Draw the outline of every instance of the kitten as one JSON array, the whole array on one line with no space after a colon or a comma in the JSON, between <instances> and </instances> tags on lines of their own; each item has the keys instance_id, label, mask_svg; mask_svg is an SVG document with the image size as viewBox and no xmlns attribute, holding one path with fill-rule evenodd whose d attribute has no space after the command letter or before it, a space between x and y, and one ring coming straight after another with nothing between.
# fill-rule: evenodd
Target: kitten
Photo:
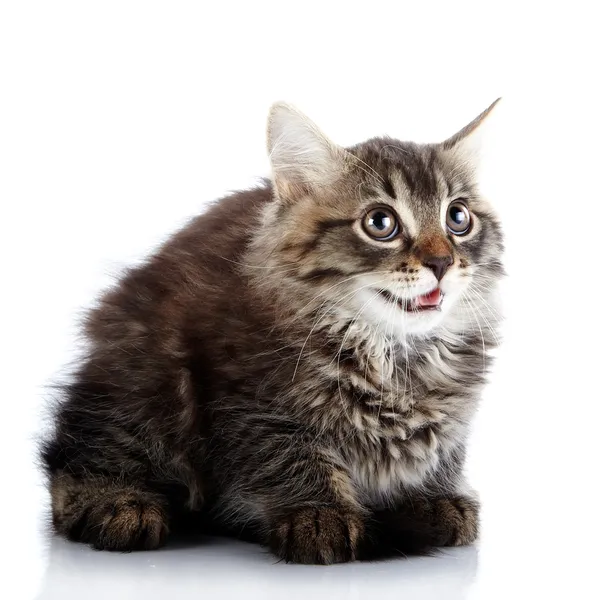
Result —
<instances>
[{"instance_id":1,"label":"kitten","mask_svg":"<svg viewBox=\"0 0 600 600\"><path fill-rule=\"evenodd\" d=\"M268 142L273 178L260 187L224 197L172 238L142 266L131 269L90 314L84 330L90 347L57 407L53 437L44 444L43 458L49 474L54 527L63 536L107 550L155 549L163 544L171 531L196 514L205 530L238 536L264 544L285 561L323 564L376 558L474 542L478 531L478 502L461 477L467 435L489 363L488 350L495 345L494 289L502 273L500 226L488 202L478 193L476 137L493 106L441 145L419 145L381 137L344 149L332 143L309 119L287 104L274 104L269 115Z\"/></svg>"}]
</instances>

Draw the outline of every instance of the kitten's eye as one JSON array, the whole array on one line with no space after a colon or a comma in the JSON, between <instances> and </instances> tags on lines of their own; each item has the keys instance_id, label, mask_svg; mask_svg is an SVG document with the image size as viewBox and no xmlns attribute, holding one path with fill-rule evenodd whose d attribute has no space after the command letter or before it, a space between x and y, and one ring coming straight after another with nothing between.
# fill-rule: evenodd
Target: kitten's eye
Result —
<instances>
[{"instance_id":1,"label":"kitten's eye","mask_svg":"<svg viewBox=\"0 0 600 600\"><path fill-rule=\"evenodd\" d=\"M396 237L399 232L399 227L398 220L395 214L391 209L383 207L378 207L370 210L363 219L362 224L364 231L371 237L379 241L387 241Z\"/></svg>"},{"instance_id":2,"label":"kitten's eye","mask_svg":"<svg viewBox=\"0 0 600 600\"><path fill-rule=\"evenodd\" d=\"M454 201L448 206L446 217L446 224L449 231L456 236L464 235L470 231L472 222L470 213L465 203L461 201Z\"/></svg>"}]
</instances>

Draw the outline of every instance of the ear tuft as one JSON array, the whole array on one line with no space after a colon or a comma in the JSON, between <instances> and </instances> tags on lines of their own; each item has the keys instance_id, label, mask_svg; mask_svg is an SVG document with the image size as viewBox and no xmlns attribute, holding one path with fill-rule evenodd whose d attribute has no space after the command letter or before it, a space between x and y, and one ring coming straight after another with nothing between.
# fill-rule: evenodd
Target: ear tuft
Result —
<instances>
[{"instance_id":1,"label":"ear tuft","mask_svg":"<svg viewBox=\"0 0 600 600\"><path fill-rule=\"evenodd\" d=\"M267 133L267 144L276 188L283 196L298 193L306 193L313 189L333 183L342 174L344 167L344 150L330 141L310 119L297 109L288 104L280 102L273 105L269 113Z\"/></svg>"},{"instance_id":2,"label":"ear tuft","mask_svg":"<svg viewBox=\"0 0 600 600\"><path fill-rule=\"evenodd\" d=\"M463 166L472 170L476 170L479 164L481 152L483 128L482 125L502 98L497 98L492 104L472 121L458 132L441 144L442 151L450 155L454 158Z\"/></svg>"}]
</instances>

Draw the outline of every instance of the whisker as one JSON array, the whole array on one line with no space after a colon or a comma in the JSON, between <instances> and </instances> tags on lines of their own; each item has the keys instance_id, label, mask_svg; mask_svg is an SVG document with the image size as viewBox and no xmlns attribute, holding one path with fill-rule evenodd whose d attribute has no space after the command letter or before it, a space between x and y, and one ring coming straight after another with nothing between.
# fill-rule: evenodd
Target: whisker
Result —
<instances>
[{"instance_id":1,"label":"whisker","mask_svg":"<svg viewBox=\"0 0 600 600\"><path fill-rule=\"evenodd\" d=\"M330 307L328 311L317 320L316 320L308 334L300 350L299 354L291 381L293 382L297 373L300 362L304 349L315 329L325 316L329 313L341 302L347 298L352 296L358 293L365 288L374 286L383 281L383 278L382 280L372 283L367 284L342 296L339 300ZM357 318L355 316L352 322Z\"/></svg>"}]
</instances>

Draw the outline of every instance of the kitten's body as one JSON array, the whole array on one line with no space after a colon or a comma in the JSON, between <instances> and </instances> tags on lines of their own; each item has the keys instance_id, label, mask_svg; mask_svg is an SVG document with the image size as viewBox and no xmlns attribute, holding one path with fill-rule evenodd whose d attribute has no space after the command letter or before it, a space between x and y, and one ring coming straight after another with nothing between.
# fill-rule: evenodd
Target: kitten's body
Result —
<instances>
[{"instance_id":1,"label":"kitten's body","mask_svg":"<svg viewBox=\"0 0 600 600\"><path fill-rule=\"evenodd\" d=\"M477 531L477 502L468 494L460 475L467 431L484 378L487 350L494 342L490 278L500 274L498 225L464 173L438 148L375 139L346 152L343 173L333 185L309 189L305 180L279 171L274 158L275 183L222 199L180 232L144 265L129 272L92 313L86 326L91 348L58 410L57 431L43 453L51 475L54 523L59 533L108 549L153 548L163 542L171 524L188 511L203 514L210 525L266 543L283 558L300 562L328 563L473 541ZM420 237L409 230L434 231L419 215L438 214L442 187L460 186L478 212L479 242L455 248L455 267L440 282L474 278L479 270L485 284L468 299L472 312L450 307L441 324L429 327L426 315L408 315L371 292L390 274L399 290L429 287L411 253ZM367 196L405 203L407 193L418 206L405 216L402 247L365 242L356 231L351 207Z\"/></svg>"}]
</instances>

